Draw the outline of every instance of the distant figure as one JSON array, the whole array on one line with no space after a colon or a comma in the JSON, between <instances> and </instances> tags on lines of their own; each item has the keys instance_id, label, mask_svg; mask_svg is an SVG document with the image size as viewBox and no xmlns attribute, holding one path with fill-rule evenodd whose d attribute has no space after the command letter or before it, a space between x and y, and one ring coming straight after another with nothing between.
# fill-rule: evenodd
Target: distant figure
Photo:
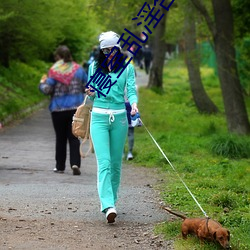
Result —
<instances>
[{"instance_id":1,"label":"distant figure","mask_svg":"<svg viewBox=\"0 0 250 250\"><path fill-rule=\"evenodd\" d=\"M134 158L133 154L134 142L134 128L131 124L131 106L127 98L126 94L127 94L125 89L125 102L127 114L128 126L128 132L127 136L128 146L128 151L126 159L128 160L132 160ZM137 99L138 97L138 93L137 89L138 89L137 85L135 85L136 87ZM130 63L133 65L134 65L133 59ZM136 75L136 69L135 71L135 77Z\"/></svg>"},{"instance_id":2,"label":"distant figure","mask_svg":"<svg viewBox=\"0 0 250 250\"><path fill-rule=\"evenodd\" d=\"M134 57L135 64L141 69L143 69L143 65L142 61L143 57L143 49L139 49L135 56Z\"/></svg>"},{"instance_id":3,"label":"distant figure","mask_svg":"<svg viewBox=\"0 0 250 250\"><path fill-rule=\"evenodd\" d=\"M91 53L90 51L89 59L87 63L89 65L96 60L97 60L99 53L99 49L100 51L99 46L94 46L92 49Z\"/></svg>"},{"instance_id":4,"label":"distant figure","mask_svg":"<svg viewBox=\"0 0 250 250\"><path fill-rule=\"evenodd\" d=\"M128 160L132 160L133 159L133 155L134 139L134 127L132 127L131 122L131 106L129 102L130 101L126 101L125 103L126 107L128 123L128 151L126 159Z\"/></svg>"},{"instance_id":5,"label":"distant figure","mask_svg":"<svg viewBox=\"0 0 250 250\"><path fill-rule=\"evenodd\" d=\"M56 173L64 173L66 167L67 145L67 141L69 141L70 161L70 165L74 175L81 175L80 169L81 159L79 150L80 142L72 133L72 118L77 108L84 101L84 90L87 80L87 76L84 70L80 65L73 61L70 51L67 46L60 46L56 49L54 57L56 61L49 71L48 76L44 76L40 81L39 88L42 93L51 96L50 104L49 107L56 136L56 150L55 155L56 165L53 171Z\"/></svg>"},{"instance_id":6,"label":"distant figure","mask_svg":"<svg viewBox=\"0 0 250 250\"><path fill-rule=\"evenodd\" d=\"M150 73L149 72L150 67L152 59L153 58L151 50L148 45L145 45L144 54L143 52L144 59L144 63L146 74Z\"/></svg>"},{"instance_id":7,"label":"distant figure","mask_svg":"<svg viewBox=\"0 0 250 250\"><path fill-rule=\"evenodd\" d=\"M88 69L89 65L87 61L85 59L82 63L82 66L86 73L87 74L88 73Z\"/></svg>"}]
</instances>

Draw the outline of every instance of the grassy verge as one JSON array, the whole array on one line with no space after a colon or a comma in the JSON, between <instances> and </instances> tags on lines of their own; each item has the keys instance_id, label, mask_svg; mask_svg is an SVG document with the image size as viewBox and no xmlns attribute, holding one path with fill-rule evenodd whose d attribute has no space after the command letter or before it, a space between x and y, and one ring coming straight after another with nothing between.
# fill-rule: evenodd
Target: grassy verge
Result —
<instances>
[{"instance_id":1,"label":"grassy verge","mask_svg":"<svg viewBox=\"0 0 250 250\"><path fill-rule=\"evenodd\" d=\"M29 65L23 63L17 62L12 62L9 69L4 68L0 66L0 123L6 123L10 115L15 119L21 116L23 110L28 110L47 98L39 92L38 88L38 84L42 74L46 73L48 69L48 65L42 62L36 61Z\"/></svg>"},{"instance_id":2,"label":"grassy verge","mask_svg":"<svg viewBox=\"0 0 250 250\"><path fill-rule=\"evenodd\" d=\"M200 115L194 105L189 87L187 72L182 61L177 60L169 62L164 71L164 94L158 94L150 90L142 88L139 90L140 100L139 107L143 121L171 162L175 169L194 195L202 207L210 217L218 221L231 231L231 241L232 249L250 249L250 240L249 235L250 231L249 196L250 146L250 138L228 134L223 108L221 93L218 80L210 68L201 68L203 82L210 97L219 108L221 112L217 115ZM163 201L173 209L184 213L189 217L202 217L203 214L182 183L176 173L166 161L144 128L136 128L135 137L134 163L139 166L156 167L161 171L163 182L159 187ZM199 241L194 238L186 242L179 238L181 219L161 224L156 227L156 233L162 233L168 239L175 238L175 248L179 250L184 249L218 249L214 244L206 244L201 247ZM247 100L247 107L250 108L250 100Z\"/></svg>"}]
</instances>

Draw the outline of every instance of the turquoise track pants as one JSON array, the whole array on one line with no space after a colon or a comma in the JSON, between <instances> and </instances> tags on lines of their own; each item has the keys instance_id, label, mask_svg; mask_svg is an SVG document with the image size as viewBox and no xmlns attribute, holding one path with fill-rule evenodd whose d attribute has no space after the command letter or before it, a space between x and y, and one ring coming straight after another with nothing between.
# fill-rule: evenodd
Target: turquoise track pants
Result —
<instances>
[{"instance_id":1,"label":"turquoise track pants","mask_svg":"<svg viewBox=\"0 0 250 250\"><path fill-rule=\"evenodd\" d=\"M101 211L104 212L106 208L115 207L116 202L118 197L118 191L120 184L121 175L122 159L123 152L127 134L128 128L128 123L127 119L126 112L122 113L114 114L112 119L109 114L103 114L92 112L91 116L91 120L90 131L94 147L97 163L97 187L100 200L101 204Z\"/></svg>"}]
</instances>

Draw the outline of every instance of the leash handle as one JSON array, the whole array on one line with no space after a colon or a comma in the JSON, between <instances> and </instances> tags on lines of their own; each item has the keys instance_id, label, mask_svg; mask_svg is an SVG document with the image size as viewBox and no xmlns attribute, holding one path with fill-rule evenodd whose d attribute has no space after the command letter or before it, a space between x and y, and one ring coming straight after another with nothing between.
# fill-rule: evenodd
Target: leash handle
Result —
<instances>
[{"instance_id":1,"label":"leash handle","mask_svg":"<svg viewBox=\"0 0 250 250\"><path fill-rule=\"evenodd\" d=\"M208 218L209 218L208 216L199 203L188 187L182 179L173 165L163 151L152 135L147 128L143 122L142 122L141 118L139 118L141 122L150 136L153 141L160 151L169 164L175 172L189 193L200 209L207 219Z\"/></svg>"}]
</instances>

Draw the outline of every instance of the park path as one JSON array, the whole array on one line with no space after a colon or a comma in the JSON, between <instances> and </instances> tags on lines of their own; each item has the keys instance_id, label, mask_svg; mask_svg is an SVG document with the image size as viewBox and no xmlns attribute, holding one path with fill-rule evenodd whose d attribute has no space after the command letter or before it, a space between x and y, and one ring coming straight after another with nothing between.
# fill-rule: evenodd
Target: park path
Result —
<instances>
[{"instance_id":1,"label":"park path","mask_svg":"<svg viewBox=\"0 0 250 250\"><path fill-rule=\"evenodd\" d=\"M57 174L52 171L54 167L54 134L49 112L45 106L30 116L10 126L0 130L0 249L54 249L122 249L172 249L171 242L163 241L160 236L155 236L153 232L154 225L167 220L167 214L160 209L160 202L158 192L155 188L161 179L157 170L131 166L124 162L122 182L119 201L117 205L118 217L114 225L107 225L104 215L100 213L99 202L96 186L96 162L94 153L82 160L82 176L73 176L69 163L64 174ZM143 86L148 77L141 72L137 77L138 85Z\"/></svg>"}]
</instances>

